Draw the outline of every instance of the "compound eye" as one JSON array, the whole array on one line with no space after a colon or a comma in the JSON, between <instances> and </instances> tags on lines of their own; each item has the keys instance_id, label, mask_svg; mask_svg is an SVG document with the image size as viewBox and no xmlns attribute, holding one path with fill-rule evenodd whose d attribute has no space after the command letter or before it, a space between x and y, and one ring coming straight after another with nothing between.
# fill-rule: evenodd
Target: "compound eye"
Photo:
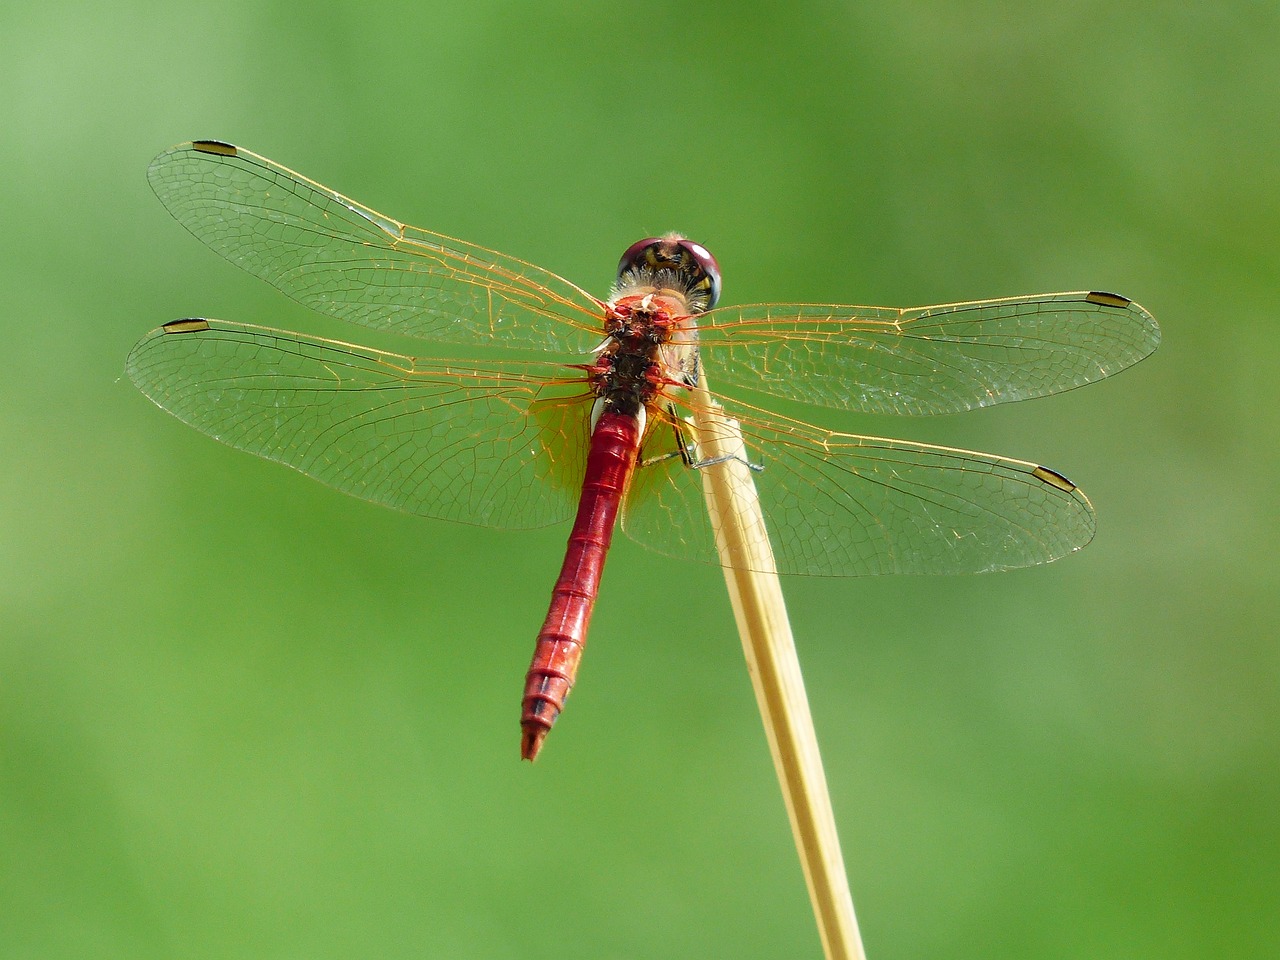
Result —
<instances>
[{"instance_id":1,"label":"compound eye","mask_svg":"<svg viewBox=\"0 0 1280 960\"><path fill-rule=\"evenodd\" d=\"M691 299L691 305L698 312L710 309L718 302L721 289L720 270L714 258L706 248L677 234L670 234L663 237L652 237L641 240L628 247L619 261L618 272L619 281L628 274L653 276L668 270L678 278Z\"/></svg>"},{"instance_id":2,"label":"compound eye","mask_svg":"<svg viewBox=\"0 0 1280 960\"><path fill-rule=\"evenodd\" d=\"M654 260L653 253L649 248L658 246L664 243L664 238L656 237L650 237L633 243L623 254L618 265L617 276L621 277L628 271L640 267L652 267Z\"/></svg>"},{"instance_id":3,"label":"compound eye","mask_svg":"<svg viewBox=\"0 0 1280 960\"><path fill-rule=\"evenodd\" d=\"M688 239L680 239L679 244L694 262L705 279L703 284L706 291L707 301L706 310L714 307L718 302L721 291L721 273L717 262L711 253L701 245Z\"/></svg>"}]
</instances>

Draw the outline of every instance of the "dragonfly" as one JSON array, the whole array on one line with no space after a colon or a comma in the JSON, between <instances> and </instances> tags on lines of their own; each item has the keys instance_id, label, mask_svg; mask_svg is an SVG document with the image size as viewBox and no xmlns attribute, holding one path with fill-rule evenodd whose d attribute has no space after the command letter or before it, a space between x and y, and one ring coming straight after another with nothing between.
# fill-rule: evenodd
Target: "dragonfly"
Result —
<instances>
[{"instance_id":1,"label":"dragonfly","mask_svg":"<svg viewBox=\"0 0 1280 960\"><path fill-rule=\"evenodd\" d=\"M564 561L537 642L521 700L521 756L534 760L574 685L614 528L668 557L719 563L715 530L704 505L703 478L730 463L701 455L694 423L704 404L716 404L737 422L779 573L818 576L978 573L1042 564L1078 550L1095 535L1095 512L1083 492L1062 474L1039 464L949 447L828 430L767 409L770 398L862 414L938 415L1054 394L1105 378L1153 353L1161 333L1150 312L1123 296L1094 290L907 308L782 303L720 306L721 269L707 248L678 234L646 238L625 249L608 297L601 299L546 269L498 252L399 222L246 149L206 139L161 152L147 170L153 191L177 220L212 249L307 307L352 324L437 345L436 357L403 354L279 329L200 317L167 322L135 345L126 364L131 380L163 410L230 446L286 465L347 494L420 516L507 529L539 528L573 519ZM440 357L444 347L476 352L475 360Z\"/></svg>"}]
</instances>

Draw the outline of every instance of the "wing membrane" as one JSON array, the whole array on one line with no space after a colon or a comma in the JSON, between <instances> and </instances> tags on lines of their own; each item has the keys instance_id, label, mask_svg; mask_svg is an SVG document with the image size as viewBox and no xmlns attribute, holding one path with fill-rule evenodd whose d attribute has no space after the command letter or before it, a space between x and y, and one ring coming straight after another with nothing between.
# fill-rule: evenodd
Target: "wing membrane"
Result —
<instances>
[{"instance_id":1,"label":"wing membrane","mask_svg":"<svg viewBox=\"0 0 1280 960\"><path fill-rule=\"evenodd\" d=\"M557 350L569 356L589 352L601 335L601 304L577 286L543 269L497 252L397 222L250 151L207 140L177 146L154 158L147 175L157 196L179 222L222 256L311 308L354 323L438 342L512 349Z\"/></svg>"},{"instance_id":2,"label":"wing membrane","mask_svg":"<svg viewBox=\"0 0 1280 960\"><path fill-rule=\"evenodd\" d=\"M433 362L268 328L209 320L187 320L166 324L139 342L128 357L127 372L135 384L155 403L185 422L231 446L289 466L346 493L409 513L493 527L533 528L564 520L574 513L584 471L588 415L583 380L571 366L546 363L449 364Z\"/></svg>"},{"instance_id":3,"label":"wing membrane","mask_svg":"<svg viewBox=\"0 0 1280 960\"><path fill-rule=\"evenodd\" d=\"M780 573L831 576L979 573L1034 565L1057 559L1086 545L1094 537L1095 517L1089 501L1079 489L1059 475L1035 464L981 453L911 442L833 432L779 418L757 416L761 412L744 406L739 420L750 458L764 469L752 473ZM693 469L677 456L655 457L652 443L635 478L622 524L630 536L661 553L713 563L719 563L702 493L702 470L726 469L722 463Z\"/></svg>"},{"instance_id":4,"label":"wing membrane","mask_svg":"<svg viewBox=\"0 0 1280 960\"><path fill-rule=\"evenodd\" d=\"M764 304L716 309L699 319L700 355L713 381L822 406L876 414L944 414L1065 391L1109 376L1147 357L1159 344L1159 329L1150 314L1136 303L1110 293L1073 292L905 309L832 305Z\"/></svg>"}]
</instances>

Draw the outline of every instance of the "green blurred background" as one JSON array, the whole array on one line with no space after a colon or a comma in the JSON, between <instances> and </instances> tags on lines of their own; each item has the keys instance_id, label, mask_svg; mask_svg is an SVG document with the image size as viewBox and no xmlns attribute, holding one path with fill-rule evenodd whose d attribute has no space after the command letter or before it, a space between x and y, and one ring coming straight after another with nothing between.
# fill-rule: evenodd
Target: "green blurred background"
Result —
<instances>
[{"instance_id":1,"label":"green blurred background","mask_svg":"<svg viewBox=\"0 0 1280 960\"><path fill-rule=\"evenodd\" d=\"M975 447L1046 463L1079 481L1097 505L1101 532L1087 552L1047 567L982 578L788 582L788 595L869 956L887 958L1273 957L1280 920L1280 667L1276 644L1277 268L1280 263L1280 15L1274 2L1005 4L459 3L126 3L15 4L0 11L0 282L5 365L0 402L0 958L500 958L819 957L818 942L719 571L664 561L621 538L607 571L580 687L537 765L518 762L518 692L567 531L511 535L418 520L345 498L293 473L220 446L155 409L121 376L127 350L152 326L193 313L329 333L334 328L202 248L152 198L143 173L156 152L195 136L240 143L399 218L532 259L602 294L625 244L676 227L711 246L725 271L726 303L779 299L915 304L1081 288L1116 290L1143 303L1161 320L1166 342L1152 359L1108 382L1056 398L933 421L823 418L828 425Z\"/></svg>"}]
</instances>

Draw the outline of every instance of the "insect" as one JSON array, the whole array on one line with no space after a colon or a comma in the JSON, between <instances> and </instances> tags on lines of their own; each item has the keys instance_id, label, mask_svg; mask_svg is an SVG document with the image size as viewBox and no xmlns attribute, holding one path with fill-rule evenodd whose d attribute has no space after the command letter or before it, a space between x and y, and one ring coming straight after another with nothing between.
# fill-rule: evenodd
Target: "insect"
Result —
<instances>
[{"instance_id":1,"label":"insect","mask_svg":"<svg viewBox=\"0 0 1280 960\"><path fill-rule=\"evenodd\" d=\"M718 400L739 423L780 573L815 575L980 572L1044 563L1079 549L1094 536L1094 513L1085 495L1061 474L1036 464L971 451L831 431L765 410L768 397L867 414L942 414L1051 394L1102 379L1154 351L1160 332L1150 313L1124 297L1102 292L1061 293L907 309L809 304L720 305L720 268L705 247L676 234L642 240L625 250L606 300L530 263L395 221L250 151L215 141L195 141L162 152L148 168L153 189L175 218L215 251L305 305L354 324L439 344L475 349L478 359L465 361L406 355L265 327L195 317L166 323L139 342L128 358L128 375L156 405L226 444L287 465L351 495L418 515L494 527L535 528L574 518L564 562L536 645L522 700L522 757L534 759L573 686L612 533L618 523L634 539L668 556L719 563L702 495L702 475L726 464L701 455L691 421L708 383L731 391Z\"/></svg>"}]
</instances>

